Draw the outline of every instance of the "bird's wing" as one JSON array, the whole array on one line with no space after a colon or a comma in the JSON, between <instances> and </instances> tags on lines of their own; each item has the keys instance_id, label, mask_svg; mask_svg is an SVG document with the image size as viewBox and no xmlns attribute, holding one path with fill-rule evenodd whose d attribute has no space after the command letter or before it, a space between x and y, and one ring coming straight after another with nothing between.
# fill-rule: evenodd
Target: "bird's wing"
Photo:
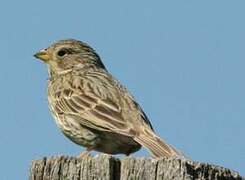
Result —
<instances>
[{"instance_id":1,"label":"bird's wing","mask_svg":"<svg viewBox=\"0 0 245 180\"><path fill-rule=\"evenodd\" d=\"M66 114L71 116L77 120L81 125L86 126L93 129L105 131L110 131L115 132L129 136L130 129L132 128L124 117L122 109L120 105L120 99L125 97L120 97L120 90L113 86L115 85L101 86L96 84L90 85L86 88L90 88L85 91L81 90L81 88L73 88L65 89L60 93L64 94L55 99L55 108L60 110ZM110 86L110 90L106 88ZM118 95L118 97L113 97Z\"/></svg>"}]
</instances>

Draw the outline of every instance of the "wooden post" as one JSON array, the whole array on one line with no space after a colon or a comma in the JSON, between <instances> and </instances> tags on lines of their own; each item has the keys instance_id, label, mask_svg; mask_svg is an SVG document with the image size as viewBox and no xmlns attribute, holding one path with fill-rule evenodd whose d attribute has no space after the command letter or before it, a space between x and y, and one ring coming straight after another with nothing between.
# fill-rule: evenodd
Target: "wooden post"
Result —
<instances>
[{"instance_id":1,"label":"wooden post","mask_svg":"<svg viewBox=\"0 0 245 180\"><path fill-rule=\"evenodd\" d=\"M168 180L172 179L181 180L189 180L194 179L207 180L240 180L244 179L237 172L218 166L181 159L177 159L171 158L167 159L163 158L159 159L126 157L121 160L108 155L99 155L94 157L88 156L78 159L74 157L69 157L63 156L57 157L45 158L38 160L34 160L31 165L30 174L30 180L105 180Z\"/></svg>"}]
</instances>

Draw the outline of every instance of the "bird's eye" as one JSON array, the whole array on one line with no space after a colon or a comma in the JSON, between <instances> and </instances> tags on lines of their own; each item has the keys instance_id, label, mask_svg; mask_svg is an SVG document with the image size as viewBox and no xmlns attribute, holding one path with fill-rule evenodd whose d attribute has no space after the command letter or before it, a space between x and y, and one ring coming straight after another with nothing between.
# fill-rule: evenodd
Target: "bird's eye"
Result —
<instances>
[{"instance_id":1,"label":"bird's eye","mask_svg":"<svg viewBox=\"0 0 245 180\"><path fill-rule=\"evenodd\" d=\"M57 55L61 57L67 54L68 53L64 50L59 50L61 51L58 51Z\"/></svg>"}]
</instances>

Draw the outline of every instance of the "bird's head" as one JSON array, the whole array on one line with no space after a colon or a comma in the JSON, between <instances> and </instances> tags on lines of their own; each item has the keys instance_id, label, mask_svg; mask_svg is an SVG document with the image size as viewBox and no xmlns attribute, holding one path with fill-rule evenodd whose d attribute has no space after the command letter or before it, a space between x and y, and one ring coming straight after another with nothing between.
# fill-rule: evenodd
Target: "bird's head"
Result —
<instances>
[{"instance_id":1,"label":"bird's head","mask_svg":"<svg viewBox=\"0 0 245 180\"><path fill-rule=\"evenodd\" d=\"M88 45L87 44L77 40L71 39L67 39L69 40L61 40L51 45L47 48L41 50L34 55L37 58L41 60L47 64L51 72L55 74L59 74L75 69L79 69L88 66L94 66L98 68L105 68L100 58L95 51Z\"/></svg>"}]
</instances>

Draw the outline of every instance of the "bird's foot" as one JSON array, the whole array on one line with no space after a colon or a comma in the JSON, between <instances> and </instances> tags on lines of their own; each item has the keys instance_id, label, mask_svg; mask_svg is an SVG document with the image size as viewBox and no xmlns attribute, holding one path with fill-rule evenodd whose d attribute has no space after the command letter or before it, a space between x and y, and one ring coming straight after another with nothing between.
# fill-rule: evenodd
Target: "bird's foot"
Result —
<instances>
[{"instance_id":1,"label":"bird's foot","mask_svg":"<svg viewBox=\"0 0 245 180\"><path fill-rule=\"evenodd\" d=\"M91 150L90 149L86 149L86 150L82 152L78 155L76 157L79 159L83 158L87 156L91 156L90 155Z\"/></svg>"}]
</instances>

